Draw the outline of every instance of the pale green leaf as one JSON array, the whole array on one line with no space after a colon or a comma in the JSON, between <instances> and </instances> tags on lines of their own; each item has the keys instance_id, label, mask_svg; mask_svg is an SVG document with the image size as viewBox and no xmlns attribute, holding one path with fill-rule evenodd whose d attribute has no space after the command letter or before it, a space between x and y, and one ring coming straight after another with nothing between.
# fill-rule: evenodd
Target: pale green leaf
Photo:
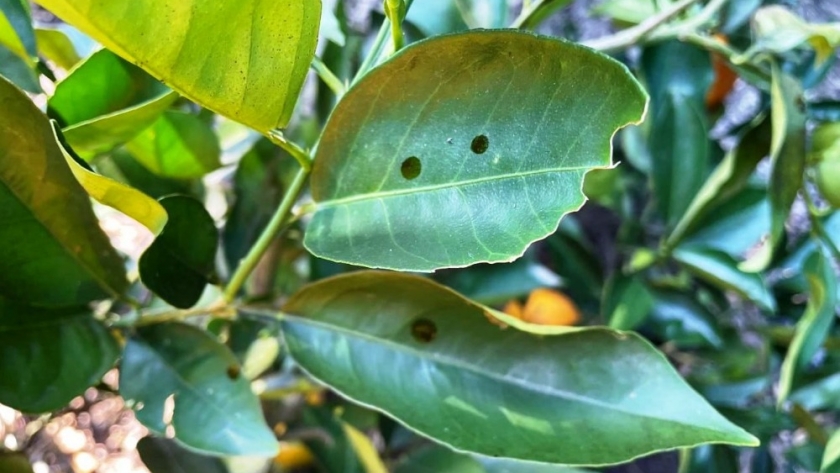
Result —
<instances>
[{"instance_id":1,"label":"pale green leaf","mask_svg":"<svg viewBox=\"0 0 840 473\"><path fill-rule=\"evenodd\" d=\"M622 462L655 451L712 442L755 445L756 439L724 419L684 382L659 352L637 335L594 328L556 336L539 336L502 328L488 321L486 309L427 279L405 274L366 271L344 275L315 283L293 296L284 308L283 333L289 352L303 369L347 397L387 413L418 432L457 449L486 455L550 463L579 464L606 464Z\"/></svg>"},{"instance_id":2,"label":"pale green leaf","mask_svg":"<svg viewBox=\"0 0 840 473\"><path fill-rule=\"evenodd\" d=\"M103 2L99 0L38 0L40 4L66 22L80 29L122 57L144 69L183 95L203 106L263 132L287 125L314 53L317 40L321 5L320 0L301 0L219 2L211 0L137 0L130 2Z\"/></svg>"},{"instance_id":3,"label":"pale green leaf","mask_svg":"<svg viewBox=\"0 0 840 473\"><path fill-rule=\"evenodd\" d=\"M315 213L307 229L304 244L317 257L364 266L419 271L517 259L532 242L553 233L562 217L584 204L581 184L586 171L610 165L611 138L618 128L640 121L645 111L646 94L621 63L578 45L516 31L478 31L432 38L406 48L366 76L344 96L329 120L318 148L311 184Z\"/></svg>"},{"instance_id":4,"label":"pale green leaf","mask_svg":"<svg viewBox=\"0 0 840 473\"><path fill-rule=\"evenodd\" d=\"M837 430L830 438L824 452L820 469L820 473L840 473L840 430Z\"/></svg>"},{"instance_id":5,"label":"pale green leaf","mask_svg":"<svg viewBox=\"0 0 840 473\"><path fill-rule=\"evenodd\" d=\"M840 44L840 22L824 23L808 23L782 5L770 5L757 10L752 20L755 42L743 56L736 58L737 62L746 62L761 53L783 53L803 45L807 43L816 53L818 63L824 62Z\"/></svg>"}]
</instances>

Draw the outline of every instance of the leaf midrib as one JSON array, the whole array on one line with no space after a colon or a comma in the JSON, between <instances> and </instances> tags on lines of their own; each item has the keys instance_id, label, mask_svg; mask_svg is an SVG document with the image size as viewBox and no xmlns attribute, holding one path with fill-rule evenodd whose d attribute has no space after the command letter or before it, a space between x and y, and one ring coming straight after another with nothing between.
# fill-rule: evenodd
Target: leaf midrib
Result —
<instances>
[{"instance_id":1,"label":"leaf midrib","mask_svg":"<svg viewBox=\"0 0 840 473\"><path fill-rule=\"evenodd\" d=\"M502 174L452 182L418 187L385 191L380 191L315 202L318 209L334 207L370 200L382 199L404 195L425 193L440 190L463 187L488 182L508 180L543 174L593 170L602 168L598 166L577 166L573 167L541 169L532 171Z\"/></svg>"},{"instance_id":2,"label":"leaf midrib","mask_svg":"<svg viewBox=\"0 0 840 473\"><path fill-rule=\"evenodd\" d=\"M535 385L525 384L519 378L508 378L479 368L479 367L463 363L449 356L442 356L432 360L428 357L419 355L419 351L411 349L405 345L396 343L390 340L371 336L362 332L358 332L342 327L325 323L308 318L284 314L285 319L291 319L306 325L312 325L320 328L339 332L345 335L352 336L371 342L379 343L395 350L409 354L426 361L439 362L507 384L517 386L527 391L550 396L555 395L561 398L586 404L624 414L630 417L646 419L655 419L661 421L716 433L720 435L723 431L702 427L692 424L688 424L671 419L663 418L650 415L641 415L592 398L578 395L567 391L556 389L547 390Z\"/></svg>"}]
</instances>

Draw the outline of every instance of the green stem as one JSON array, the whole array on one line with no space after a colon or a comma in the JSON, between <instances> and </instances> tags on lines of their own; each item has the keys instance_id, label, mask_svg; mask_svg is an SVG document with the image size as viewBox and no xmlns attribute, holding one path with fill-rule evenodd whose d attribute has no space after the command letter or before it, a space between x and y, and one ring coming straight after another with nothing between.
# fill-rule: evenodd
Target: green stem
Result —
<instances>
[{"instance_id":1,"label":"green stem","mask_svg":"<svg viewBox=\"0 0 840 473\"><path fill-rule=\"evenodd\" d=\"M649 38L651 40L657 40L678 37L683 34L695 32L697 30L706 26L714 20L719 10L726 4L728 0L712 0L697 14L692 16L684 21L672 26L666 26L653 33Z\"/></svg>"},{"instance_id":2,"label":"green stem","mask_svg":"<svg viewBox=\"0 0 840 473\"><path fill-rule=\"evenodd\" d=\"M224 298L228 303L232 302L247 279L259 262L286 222L298 197L302 190L311 169L301 167L296 174L292 183L287 191L269 223L260 236L258 240L251 248L246 256L240 263L224 292Z\"/></svg>"},{"instance_id":3,"label":"green stem","mask_svg":"<svg viewBox=\"0 0 840 473\"><path fill-rule=\"evenodd\" d=\"M807 189L803 189L802 192L809 212L809 216L814 236L822 240L831 253L836 263L840 263L840 251L834 243L825 229L820 218L820 212Z\"/></svg>"},{"instance_id":4,"label":"green stem","mask_svg":"<svg viewBox=\"0 0 840 473\"><path fill-rule=\"evenodd\" d=\"M682 0L641 23L633 27L621 31L615 34L608 36L585 42L582 43L589 47L603 52L607 52L621 50L636 44L643 38L649 35L656 29L698 1L699 0Z\"/></svg>"},{"instance_id":5,"label":"green stem","mask_svg":"<svg viewBox=\"0 0 840 473\"><path fill-rule=\"evenodd\" d=\"M351 82L351 86L356 83L378 64L385 51L392 29L390 20L386 17L382 24L378 33L368 53L356 74ZM406 11L407 13L414 0L404 0Z\"/></svg>"},{"instance_id":6,"label":"green stem","mask_svg":"<svg viewBox=\"0 0 840 473\"><path fill-rule=\"evenodd\" d=\"M280 130L273 130L268 133L267 138L274 144L289 153L307 173L311 170L312 162L311 156L302 148L295 143L288 140Z\"/></svg>"},{"instance_id":7,"label":"green stem","mask_svg":"<svg viewBox=\"0 0 840 473\"><path fill-rule=\"evenodd\" d=\"M323 62L320 58L315 57L312 63L312 67L324 83L331 89L338 99L342 97L346 91L346 86Z\"/></svg>"},{"instance_id":8,"label":"green stem","mask_svg":"<svg viewBox=\"0 0 840 473\"><path fill-rule=\"evenodd\" d=\"M403 47L404 41L402 26L405 5L402 0L385 0L384 9L390 22L390 28L393 47L393 52L397 51Z\"/></svg>"},{"instance_id":9,"label":"green stem","mask_svg":"<svg viewBox=\"0 0 840 473\"><path fill-rule=\"evenodd\" d=\"M680 34L679 38L680 40L700 47L708 51L716 53L725 58L733 68L745 73L751 74L754 78L767 83L771 82L771 76L769 71L753 63L740 63L734 59L742 55L742 53L733 49L721 41L715 38L693 32Z\"/></svg>"}]
</instances>

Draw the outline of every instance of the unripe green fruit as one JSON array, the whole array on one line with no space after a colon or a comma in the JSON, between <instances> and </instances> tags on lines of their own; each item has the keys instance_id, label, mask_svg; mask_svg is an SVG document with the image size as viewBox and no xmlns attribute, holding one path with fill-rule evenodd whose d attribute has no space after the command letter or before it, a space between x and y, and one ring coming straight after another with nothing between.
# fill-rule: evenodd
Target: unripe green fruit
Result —
<instances>
[{"instance_id":1,"label":"unripe green fruit","mask_svg":"<svg viewBox=\"0 0 840 473\"><path fill-rule=\"evenodd\" d=\"M812 138L811 159L816 168L816 184L821 194L832 207L840 208L840 122L822 124L815 130Z\"/></svg>"},{"instance_id":2,"label":"unripe green fruit","mask_svg":"<svg viewBox=\"0 0 840 473\"><path fill-rule=\"evenodd\" d=\"M835 154L827 156L818 164L817 169L816 183L821 194L832 207L836 208L840 208L840 155Z\"/></svg>"}]
</instances>

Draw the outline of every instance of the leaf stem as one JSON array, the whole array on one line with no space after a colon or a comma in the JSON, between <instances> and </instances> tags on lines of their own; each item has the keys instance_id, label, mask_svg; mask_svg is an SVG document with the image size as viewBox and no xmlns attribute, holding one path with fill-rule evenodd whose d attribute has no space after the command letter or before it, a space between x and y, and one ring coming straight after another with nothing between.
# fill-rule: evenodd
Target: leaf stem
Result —
<instances>
[{"instance_id":1,"label":"leaf stem","mask_svg":"<svg viewBox=\"0 0 840 473\"><path fill-rule=\"evenodd\" d=\"M390 21L390 28L393 47L393 52L395 52L402 48L404 43L404 38L402 28L402 23L405 12L405 5L404 0L385 0L384 4L384 8L386 15Z\"/></svg>"},{"instance_id":2,"label":"leaf stem","mask_svg":"<svg viewBox=\"0 0 840 473\"><path fill-rule=\"evenodd\" d=\"M288 140L280 130L272 130L267 134L267 138L274 144L289 153L307 173L311 170L312 162L311 156L302 148L295 143Z\"/></svg>"},{"instance_id":3,"label":"leaf stem","mask_svg":"<svg viewBox=\"0 0 840 473\"><path fill-rule=\"evenodd\" d=\"M378 33L368 53L354 77L350 82L351 86L356 83L378 64L386 49L387 44L392 31L391 21L386 17L382 24ZM414 0L404 0L406 15L409 10Z\"/></svg>"},{"instance_id":4,"label":"leaf stem","mask_svg":"<svg viewBox=\"0 0 840 473\"><path fill-rule=\"evenodd\" d=\"M603 52L609 52L624 49L637 43L643 38L651 34L651 32L679 14L699 0L681 0L668 8L651 17L635 26L605 37L583 42L584 45ZM681 29L683 25L679 25L679 31L684 31ZM713 0L710 4L714 2L720 0ZM661 39L663 35L658 35Z\"/></svg>"},{"instance_id":5,"label":"leaf stem","mask_svg":"<svg viewBox=\"0 0 840 473\"><path fill-rule=\"evenodd\" d=\"M321 59L316 56L313 58L312 67L323 82L331 89L338 99L342 97L346 91L346 86L327 66Z\"/></svg>"},{"instance_id":6,"label":"leaf stem","mask_svg":"<svg viewBox=\"0 0 840 473\"><path fill-rule=\"evenodd\" d=\"M307 155L306 160L308 166L300 168L295 176L293 181L267 226L263 231L258 240L251 248L246 256L241 262L225 289L224 298L228 303L232 302L245 282L286 222L297 199L304 186L311 169L311 160Z\"/></svg>"}]
</instances>

